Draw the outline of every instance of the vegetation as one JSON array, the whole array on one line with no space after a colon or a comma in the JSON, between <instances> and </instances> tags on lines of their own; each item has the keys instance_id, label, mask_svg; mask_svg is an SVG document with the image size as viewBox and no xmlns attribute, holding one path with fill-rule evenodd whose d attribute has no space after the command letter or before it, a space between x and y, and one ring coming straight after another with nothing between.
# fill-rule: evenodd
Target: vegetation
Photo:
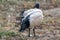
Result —
<instances>
[{"instance_id":1,"label":"vegetation","mask_svg":"<svg viewBox=\"0 0 60 40\"><path fill-rule=\"evenodd\" d=\"M34 4L34 2L35 0L28 2L28 0L20 2L20 0L17 1L17 0L15 1L15 0L9 0L8 2L7 0L0 0L0 40L40 40L40 39L45 40L46 39L46 40L49 40L48 38L50 38L50 40L54 40L56 38L58 40L60 38L60 36L59 36L60 34L59 33L60 33L60 0L56 2L56 4L55 5L52 5L46 2L46 3L43 2L41 3L39 2L41 4L41 8L43 9L44 15L45 17L42 24L41 25L42 26L42 29L39 28L39 29L36 29L36 32L38 34L39 37L37 37L35 38L35 37L30 37L31 38L27 37L27 35L25 36L25 33L28 34L27 32L29 31L24 32L22 35L20 32L17 32L19 30L20 26L19 27L15 27L15 23L16 23L16 17L19 17L21 15L17 16L17 14L21 13L21 11L23 9L23 7L30 9L29 8L32 8ZM8 15L10 15L12 17L8 18ZM54 7L55 5L59 5L57 7ZM53 9L53 8L56 8L56 9ZM44 9L46 9L45 11ZM47 9L49 9L48 11ZM24 5L24 6L21 5ZM42 38L39 38L42 37ZM57 29L57 28L59 28ZM46 38L44 39L44 38ZM41 0L42 1L42 0ZM26 2L27 1L27 2ZM59 8L58 8L59 7ZM27 10L27 9L26 9ZM51 10L50 9L51 9ZM54 29L55 28L55 29ZM59 30L58 29L59 29ZM24 35L23 34L24 34ZM46 35L47 34L47 35ZM39 35L40 35L40 36ZM49 37L50 36L50 37Z\"/></svg>"},{"instance_id":2,"label":"vegetation","mask_svg":"<svg viewBox=\"0 0 60 40\"><path fill-rule=\"evenodd\" d=\"M16 36L17 34L13 32L11 32L5 31L7 32L3 31L5 32L0 32L0 38L3 36Z\"/></svg>"}]
</instances>

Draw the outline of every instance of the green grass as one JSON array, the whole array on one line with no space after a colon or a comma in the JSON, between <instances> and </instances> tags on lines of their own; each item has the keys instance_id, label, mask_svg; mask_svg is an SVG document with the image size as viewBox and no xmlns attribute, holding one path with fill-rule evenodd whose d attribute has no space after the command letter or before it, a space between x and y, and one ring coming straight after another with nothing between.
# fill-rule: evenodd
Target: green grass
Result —
<instances>
[{"instance_id":1,"label":"green grass","mask_svg":"<svg viewBox=\"0 0 60 40\"><path fill-rule=\"evenodd\" d=\"M10 36L14 36L18 35L14 32L3 31L5 32L0 32L0 38L4 36L7 36L5 37Z\"/></svg>"}]
</instances>

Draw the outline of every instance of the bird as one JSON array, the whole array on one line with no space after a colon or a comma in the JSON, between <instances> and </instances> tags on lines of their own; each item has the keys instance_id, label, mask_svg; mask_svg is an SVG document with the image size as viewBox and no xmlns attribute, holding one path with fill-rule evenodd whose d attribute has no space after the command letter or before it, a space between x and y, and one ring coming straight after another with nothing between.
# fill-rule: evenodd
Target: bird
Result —
<instances>
[{"instance_id":1,"label":"bird","mask_svg":"<svg viewBox=\"0 0 60 40\"><path fill-rule=\"evenodd\" d=\"M23 14L24 18L22 20L21 25L21 29L20 27L19 32L23 32L27 29L29 29L29 33L28 35L30 38L30 29L33 29L34 36L36 36L35 33L35 27L40 25L41 21L42 22L44 15L43 17L43 13L41 9L39 9L39 4L37 2L34 7L32 8L34 9L30 9L24 12Z\"/></svg>"}]
</instances>

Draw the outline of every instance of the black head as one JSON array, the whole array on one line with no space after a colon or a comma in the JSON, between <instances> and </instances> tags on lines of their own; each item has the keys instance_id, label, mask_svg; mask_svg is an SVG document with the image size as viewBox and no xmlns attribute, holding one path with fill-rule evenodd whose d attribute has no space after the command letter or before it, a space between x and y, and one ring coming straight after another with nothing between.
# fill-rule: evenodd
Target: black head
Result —
<instances>
[{"instance_id":1,"label":"black head","mask_svg":"<svg viewBox=\"0 0 60 40\"><path fill-rule=\"evenodd\" d=\"M30 26L29 17L27 16L21 23L21 29L18 31L22 32L27 28Z\"/></svg>"},{"instance_id":2,"label":"black head","mask_svg":"<svg viewBox=\"0 0 60 40\"><path fill-rule=\"evenodd\" d=\"M25 26L27 26L25 24L21 24L21 27L19 31L22 32L25 30Z\"/></svg>"},{"instance_id":3,"label":"black head","mask_svg":"<svg viewBox=\"0 0 60 40\"><path fill-rule=\"evenodd\" d=\"M35 8L39 8L39 3L36 3L34 7Z\"/></svg>"}]
</instances>

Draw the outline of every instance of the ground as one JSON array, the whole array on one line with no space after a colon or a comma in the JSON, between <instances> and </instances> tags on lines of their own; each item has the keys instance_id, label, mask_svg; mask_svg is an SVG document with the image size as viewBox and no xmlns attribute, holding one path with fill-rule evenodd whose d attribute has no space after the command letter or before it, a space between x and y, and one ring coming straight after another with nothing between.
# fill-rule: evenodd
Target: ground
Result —
<instances>
[{"instance_id":1,"label":"ground","mask_svg":"<svg viewBox=\"0 0 60 40\"><path fill-rule=\"evenodd\" d=\"M17 16L20 16L20 13L21 13L20 11L23 9L23 6L22 3L24 3L25 4L26 3L25 7L27 7L27 2L25 2L25 3L20 1L13 1L11 0L11 1L7 1L7 2L5 1L4 2L0 2L0 40L60 40L60 8L59 3L57 8L55 8L52 5L51 6L50 5L48 6L46 5L46 8L45 8L45 5L43 5L43 9L42 9L44 14L44 19L43 22L41 24L40 27L38 27L35 31L36 31L36 35L38 35L36 37L33 37L33 34L31 29L31 37L26 36L28 35L28 29L27 30L25 30L25 32L22 33L18 31L20 27L15 27L15 22L16 20L15 20ZM31 5L33 6L34 3L31 2L28 2L29 4L28 7L31 8ZM43 10L45 8L46 9L47 8L48 10ZM31 4L30 4L31 3ZM43 3L44 4L44 3ZM41 5L42 6L42 5ZM48 7L48 8L47 8ZM50 7L50 8L49 7ZM28 8L27 8L28 9ZM49 8L49 9L48 8ZM51 9L52 8L52 9Z\"/></svg>"},{"instance_id":2,"label":"ground","mask_svg":"<svg viewBox=\"0 0 60 40\"><path fill-rule=\"evenodd\" d=\"M6 31L15 32L12 34L16 33L16 35L12 36L7 36L9 37L5 36L0 37L0 40L60 40L60 8L53 8L55 9L43 10L44 15L44 19L42 24L41 25L42 29L38 28L34 31L36 31L36 35L38 36L35 37L34 38L31 30L31 35L33 36L29 37L26 35L28 35L28 31L27 30L24 32L23 33L19 32L18 33L19 27L1 27L0 31L0 33L2 29L2 31Z\"/></svg>"}]
</instances>

